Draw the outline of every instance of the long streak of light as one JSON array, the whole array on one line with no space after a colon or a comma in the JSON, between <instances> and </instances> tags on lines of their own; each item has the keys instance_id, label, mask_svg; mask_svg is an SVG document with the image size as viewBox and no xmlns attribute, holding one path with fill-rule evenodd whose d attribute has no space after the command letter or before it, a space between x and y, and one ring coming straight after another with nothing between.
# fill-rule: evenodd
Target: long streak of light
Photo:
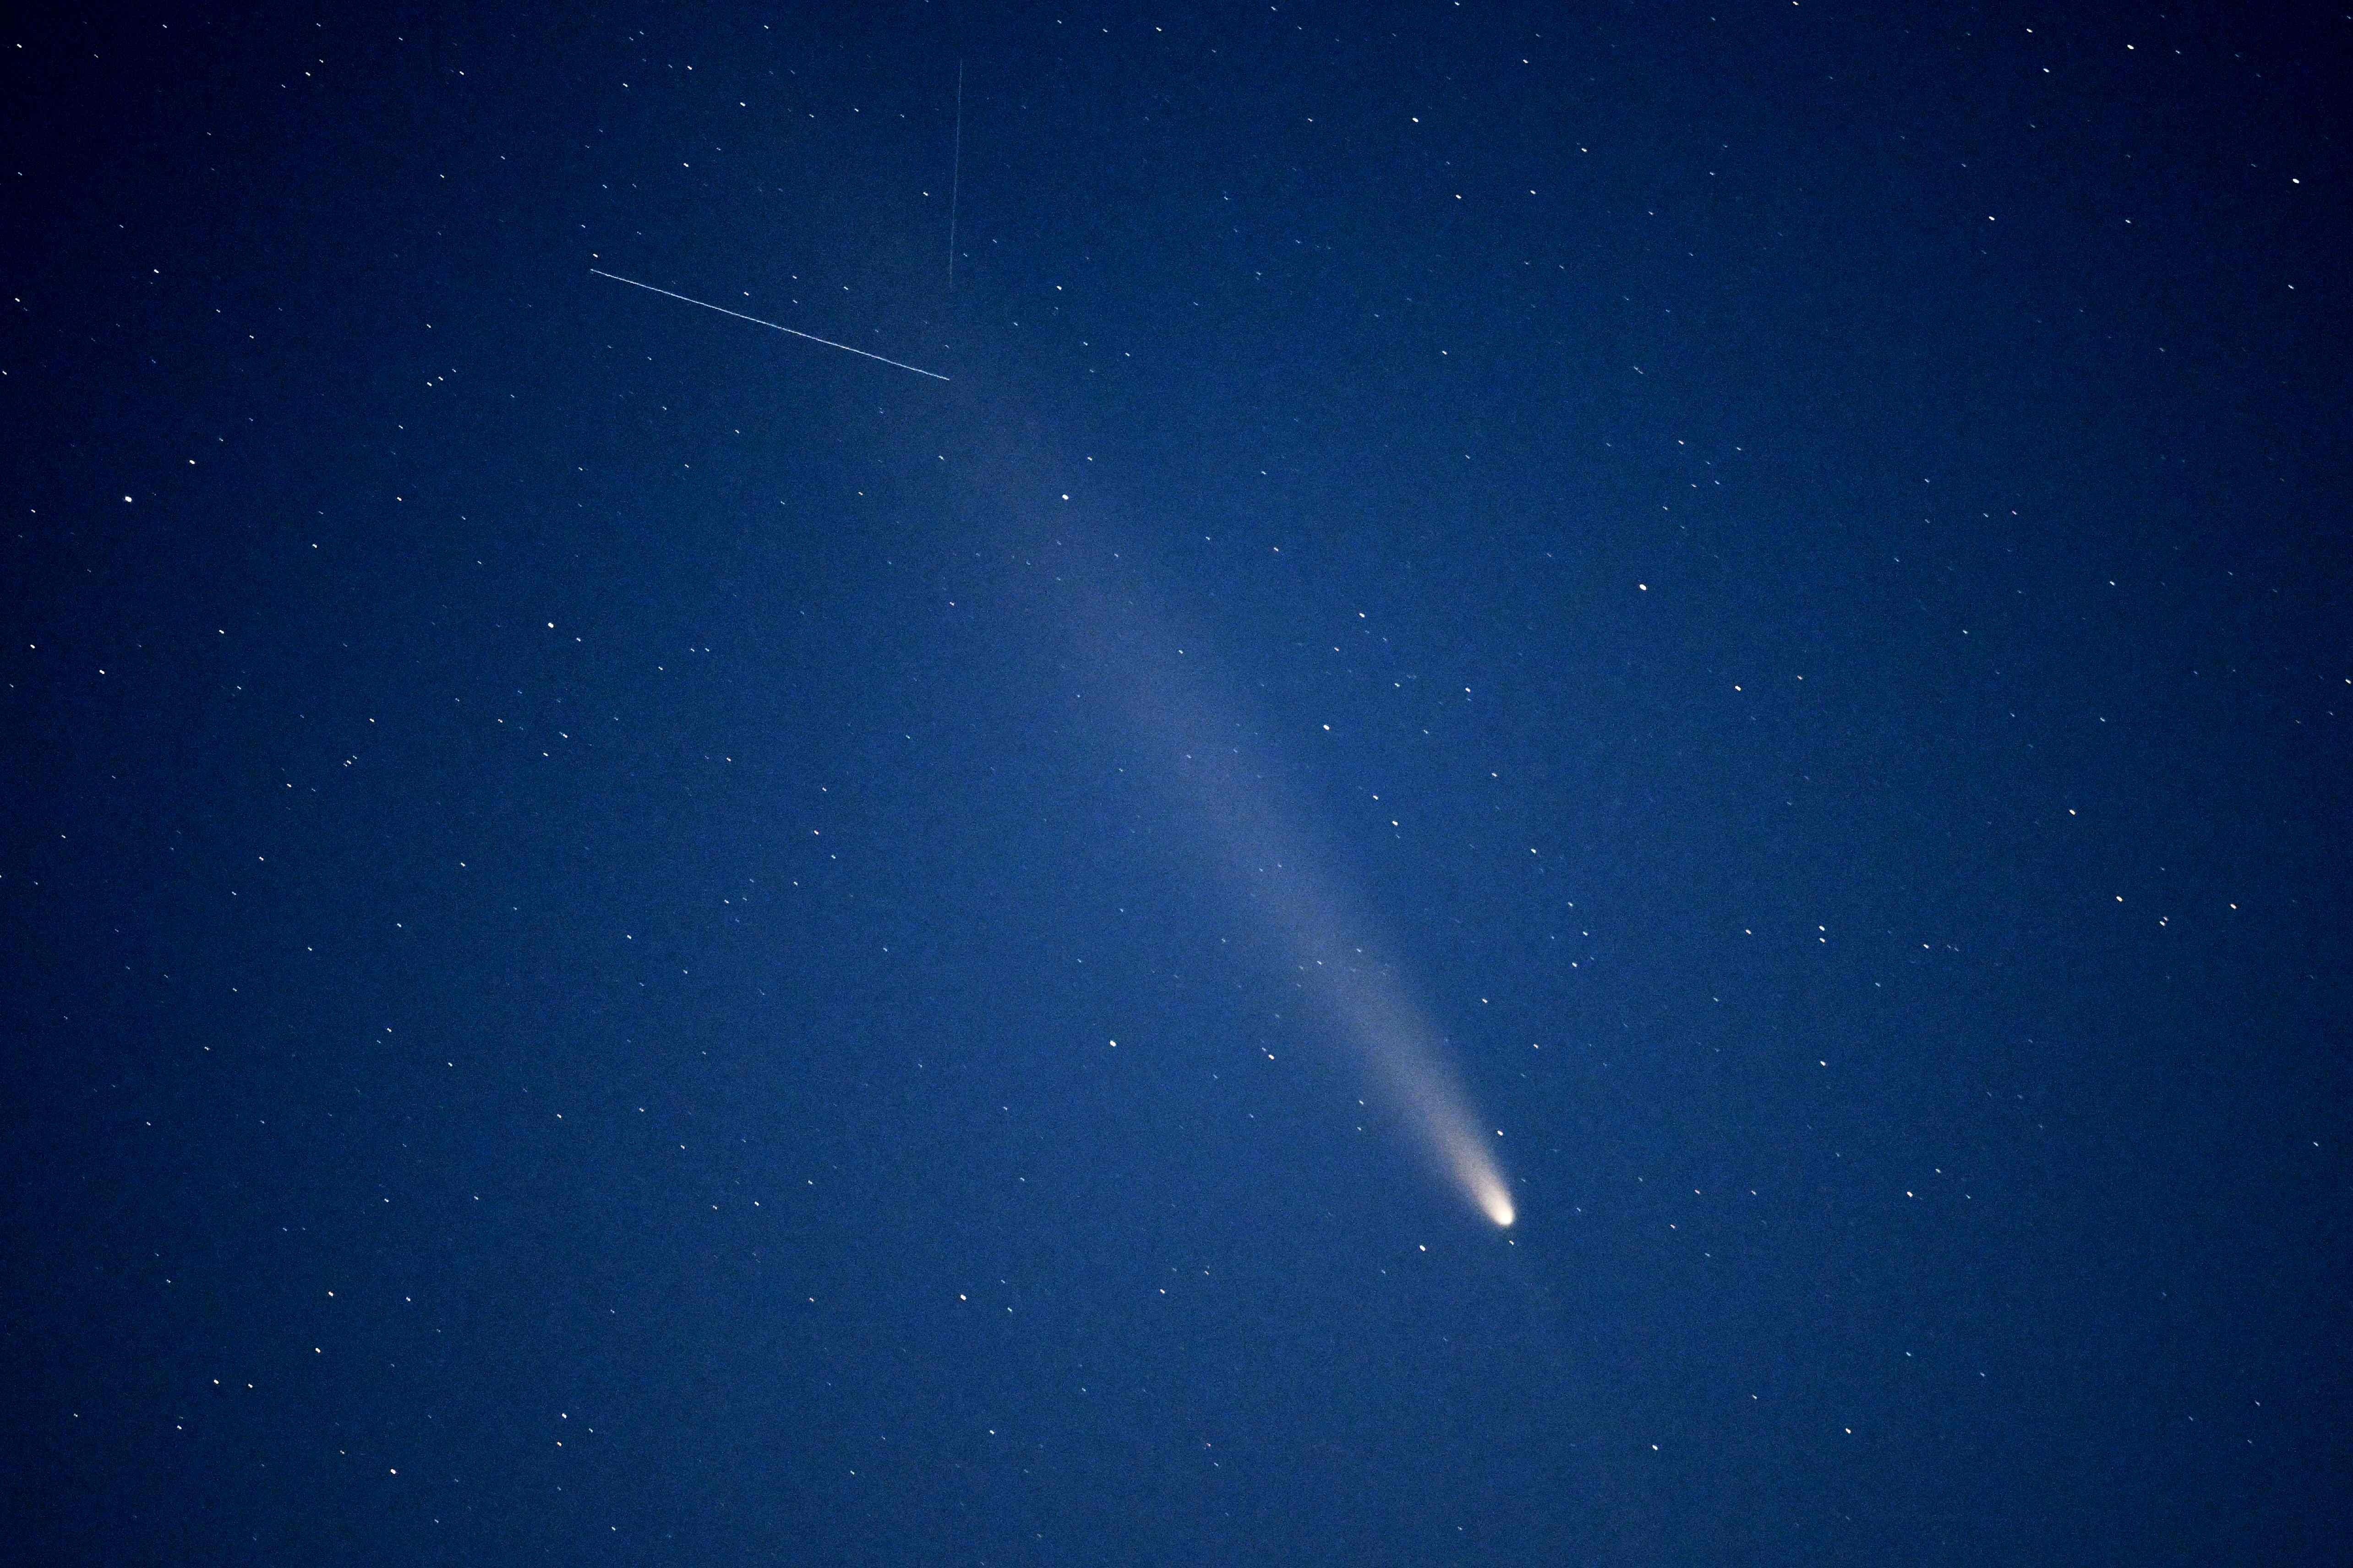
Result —
<instances>
[{"instance_id":1,"label":"long streak of light","mask_svg":"<svg viewBox=\"0 0 2353 1568\"><path fill-rule=\"evenodd\" d=\"M752 323L944 382L951 380L948 376L774 322L600 269L591 268L590 273Z\"/></svg>"}]
</instances>

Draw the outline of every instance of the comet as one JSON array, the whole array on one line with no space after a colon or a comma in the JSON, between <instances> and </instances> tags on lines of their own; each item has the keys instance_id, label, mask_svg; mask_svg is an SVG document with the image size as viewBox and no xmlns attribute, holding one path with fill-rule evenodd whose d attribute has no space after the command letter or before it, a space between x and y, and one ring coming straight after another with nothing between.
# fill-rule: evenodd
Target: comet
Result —
<instances>
[{"instance_id":1,"label":"comet","mask_svg":"<svg viewBox=\"0 0 2353 1568\"><path fill-rule=\"evenodd\" d=\"M1441 1174L1448 1178L1498 1227L1510 1228L1517 1215L1505 1180L1471 1112L1469 1099L1439 1049L1440 1035L1388 973L1340 971L1324 989L1333 1009L1364 1057L1375 1084L1420 1137Z\"/></svg>"},{"instance_id":2,"label":"comet","mask_svg":"<svg viewBox=\"0 0 2353 1568\"><path fill-rule=\"evenodd\" d=\"M1131 600L1109 615L1111 595L1103 595L1087 648L1090 668L1113 674L1125 686L1135 731L1166 756L1197 835L1270 946L1290 959L1303 992L1359 1059L1366 1087L1415 1138L1433 1170L1497 1227L1510 1227L1517 1216L1510 1187L1445 1053L1443 1036L1369 936L1373 926L1295 816L1279 808L1271 771L1240 742L1246 729L1230 716L1240 708L1213 700L1198 679L1199 658L1176 658L1176 642Z\"/></svg>"}]
</instances>

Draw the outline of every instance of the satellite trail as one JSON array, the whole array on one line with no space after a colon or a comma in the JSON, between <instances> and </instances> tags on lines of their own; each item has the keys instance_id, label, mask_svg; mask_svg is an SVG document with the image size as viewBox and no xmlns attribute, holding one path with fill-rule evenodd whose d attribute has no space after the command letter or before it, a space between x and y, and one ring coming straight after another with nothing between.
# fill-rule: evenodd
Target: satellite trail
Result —
<instances>
[{"instance_id":1,"label":"satellite trail","mask_svg":"<svg viewBox=\"0 0 2353 1568\"><path fill-rule=\"evenodd\" d=\"M589 268L590 273L752 323L864 357L922 375L944 382L951 380L948 376L797 330L597 268Z\"/></svg>"},{"instance_id":2,"label":"satellite trail","mask_svg":"<svg viewBox=\"0 0 2353 1568\"><path fill-rule=\"evenodd\" d=\"M955 107L955 126L952 169L951 209L948 237L947 275L949 292L954 290L957 197L960 186L961 124L964 74L964 62L958 60Z\"/></svg>"}]
</instances>

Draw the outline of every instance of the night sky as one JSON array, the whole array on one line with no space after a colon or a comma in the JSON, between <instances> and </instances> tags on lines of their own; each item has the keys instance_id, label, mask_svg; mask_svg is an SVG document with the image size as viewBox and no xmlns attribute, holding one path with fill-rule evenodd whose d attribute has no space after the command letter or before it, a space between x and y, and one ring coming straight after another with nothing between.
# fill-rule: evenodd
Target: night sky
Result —
<instances>
[{"instance_id":1,"label":"night sky","mask_svg":"<svg viewBox=\"0 0 2353 1568\"><path fill-rule=\"evenodd\" d=\"M7 1533L28 1562L957 1564L2324 1563L2353 1540L2353 1074L2346 956L2352 753L2350 22L2340 6L1321 4L138 10L19 18L1 50L5 647L0 654ZM1482 1211L1479 1166L1499 1172L1514 1223ZM600 270L881 358L733 320Z\"/></svg>"}]
</instances>

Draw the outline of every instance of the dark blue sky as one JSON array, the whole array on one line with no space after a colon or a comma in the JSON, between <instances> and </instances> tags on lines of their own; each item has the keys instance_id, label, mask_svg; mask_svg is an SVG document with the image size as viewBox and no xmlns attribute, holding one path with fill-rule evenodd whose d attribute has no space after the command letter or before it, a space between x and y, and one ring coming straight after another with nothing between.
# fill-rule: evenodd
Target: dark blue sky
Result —
<instances>
[{"instance_id":1,"label":"dark blue sky","mask_svg":"<svg viewBox=\"0 0 2353 1568\"><path fill-rule=\"evenodd\" d=\"M0 57L6 131L1 943L6 984L11 1535L47 1561L1423 1564L2333 1562L2348 1533L2348 22L2340 11L1519 5L1393 5L858 6L776 11L130 10L18 26ZM1367 1069L1360 984L1406 997L1512 1187L1514 1226L1482 1219ZM592 276L596 268L949 376L938 382Z\"/></svg>"}]
</instances>

